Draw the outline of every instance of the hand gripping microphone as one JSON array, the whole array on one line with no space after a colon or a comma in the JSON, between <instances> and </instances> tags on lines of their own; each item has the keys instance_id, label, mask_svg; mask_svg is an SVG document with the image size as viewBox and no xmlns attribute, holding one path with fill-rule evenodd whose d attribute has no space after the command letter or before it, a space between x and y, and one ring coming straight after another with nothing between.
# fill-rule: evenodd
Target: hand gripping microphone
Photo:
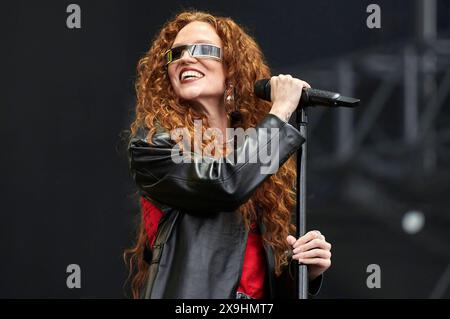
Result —
<instances>
[{"instance_id":1,"label":"hand gripping microphone","mask_svg":"<svg viewBox=\"0 0 450 319\"><path fill-rule=\"evenodd\" d=\"M303 88L301 96L298 107L318 106L335 107L355 107L359 104L360 100L350 97L346 97L339 94L339 93L315 89L309 88ZM271 93L270 79L262 79L256 81L254 87L254 91L257 97L271 102Z\"/></svg>"}]
</instances>

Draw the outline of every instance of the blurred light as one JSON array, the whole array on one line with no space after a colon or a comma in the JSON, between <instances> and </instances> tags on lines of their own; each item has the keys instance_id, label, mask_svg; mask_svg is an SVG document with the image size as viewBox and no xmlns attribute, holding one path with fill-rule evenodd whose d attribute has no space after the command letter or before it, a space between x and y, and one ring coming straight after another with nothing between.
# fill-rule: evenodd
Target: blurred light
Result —
<instances>
[{"instance_id":1,"label":"blurred light","mask_svg":"<svg viewBox=\"0 0 450 319\"><path fill-rule=\"evenodd\" d=\"M402 226L404 231L409 234L415 234L422 230L423 227L425 222L425 218L423 213L419 211L409 211L404 214L402 221Z\"/></svg>"}]
</instances>

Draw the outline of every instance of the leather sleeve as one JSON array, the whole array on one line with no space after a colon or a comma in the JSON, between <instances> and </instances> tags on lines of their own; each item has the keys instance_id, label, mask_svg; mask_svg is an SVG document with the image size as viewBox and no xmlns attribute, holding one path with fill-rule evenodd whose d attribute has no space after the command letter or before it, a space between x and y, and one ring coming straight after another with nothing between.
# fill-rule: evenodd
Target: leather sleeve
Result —
<instances>
[{"instance_id":1,"label":"leather sleeve","mask_svg":"<svg viewBox=\"0 0 450 319\"><path fill-rule=\"evenodd\" d=\"M250 197L253 192L270 174L263 174L261 169L268 166L261 161L254 159L259 157L255 148L261 135L272 131L277 133L266 136L266 145L262 146L271 149L271 145L277 138L279 161L275 164L279 167L298 149L305 140L297 129L272 114L268 114L257 126L256 135L248 135L242 144L235 150L237 158L244 152L248 152L245 161L212 160L207 162L177 163L173 160L171 155L175 143L167 132L156 133L153 137L153 143L149 144L146 139L146 132L140 129L130 141L129 146L129 167L132 176L143 195L163 204L188 212L196 212L234 211ZM265 128L268 130L258 130L258 128Z\"/></svg>"}]
</instances>

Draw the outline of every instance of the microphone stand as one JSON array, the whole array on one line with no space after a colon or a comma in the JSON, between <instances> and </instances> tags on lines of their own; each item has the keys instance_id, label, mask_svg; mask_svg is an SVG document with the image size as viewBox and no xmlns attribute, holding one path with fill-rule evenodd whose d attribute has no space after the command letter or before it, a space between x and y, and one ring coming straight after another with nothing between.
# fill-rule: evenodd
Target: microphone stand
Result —
<instances>
[{"instance_id":1,"label":"microphone stand","mask_svg":"<svg viewBox=\"0 0 450 319\"><path fill-rule=\"evenodd\" d=\"M358 105L361 100L344 96L342 96L338 93L311 89L302 91L301 100L304 106L296 108L296 126L305 140L301 147L297 151L297 160L296 164L297 168L296 211L296 216L297 238L306 234L306 188L307 152L307 144L308 140L307 133L307 110L306 106L314 106L319 105L331 107L354 107ZM308 270L307 265L299 264L297 281L298 295L298 299L308 299Z\"/></svg>"},{"instance_id":2,"label":"microphone stand","mask_svg":"<svg viewBox=\"0 0 450 319\"><path fill-rule=\"evenodd\" d=\"M306 234L306 179L307 157L307 140L308 142L307 133L307 115L306 108L301 107L296 110L296 126L305 140L301 147L297 151L297 159L296 164L297 168L296 195L296 226L297 238L298 238ZM308 299L308 272L307 265L299 264L297 281L298 295L299 299Z\"/></svg>"},{"instance_id":3,"label":"microphone stand","mask_svg":"<svg viewBox=\"0 0 450 319\"><path fill-rule=\"evenodd\" d=\"M303 88L299 104L305 107L297 107L296 112L296 126L305 140L301 147L297 151L297 160L296 165L297 169L296 188L296 232L297 238L306 234L306 180L307 156L307 117L306 106L317 106L319 105L331 107L354 107L358 105L361 100L344 96L342 96L338 93L308 88ZM307 265L299 264L297 280L298 295L299 299L308 299L308 272ZM271 100L271 96L270 79L262 79L255 82L255 90L256 96L269 101Z\"/></svg>"}]
</instances>

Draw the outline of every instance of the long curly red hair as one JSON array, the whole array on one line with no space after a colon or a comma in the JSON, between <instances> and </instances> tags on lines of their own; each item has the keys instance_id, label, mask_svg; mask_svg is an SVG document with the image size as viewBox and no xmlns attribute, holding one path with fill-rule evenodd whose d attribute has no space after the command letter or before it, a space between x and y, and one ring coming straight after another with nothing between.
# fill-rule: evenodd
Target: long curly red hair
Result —
<instances>
[{"instance_id":1,"label":"long curly red hair","mask_svg":"<svg viewBox=\"0 0 450 319\"><path fill-rule=\"evenodd\" d=\"M140 125L149 128L149 141L156 130L155 122L169 130L181 127L186 127L193 131L194 120L199 119L205 120L204 115L199 114L176 96L171 85L165 66L165 60L163 54L172 44L179 31L190 22L197 21L207 22L213 26L223 43L223 61L226 72L226 81L235 87L235 104L240 108L239 127L245 129L256 126L270 110L272 104L255 97L253 90L254 83L257 79L270 78L271 74L261 50L253 38L240 26L228 17L218 17L205 12L195 11L187 11L179 14L165 24L148 51L139 61L137 67L137 79L135 85L137 97L135 121L131 124L131 137L135 134ZM289 233L294 233L295 227L291 221L291 213L295 203L295 183L296 179L295 160L292 156L277 172L260 185L249 200L238 208L243 216L247 229L256 218L260 218L266 229L262 239L273 248L275 260L275 272L278 277L281 273L283 266L287 264L286 250L289 249L286 239ZM130 270L132 296L137 299L145 282L148 267L143 258L144 247L148 242L142 218L137 234L136 244L124 252L124 258ZM228 115L233 112L230 105L226 104Z\"/></svg>"}]
</instances>

